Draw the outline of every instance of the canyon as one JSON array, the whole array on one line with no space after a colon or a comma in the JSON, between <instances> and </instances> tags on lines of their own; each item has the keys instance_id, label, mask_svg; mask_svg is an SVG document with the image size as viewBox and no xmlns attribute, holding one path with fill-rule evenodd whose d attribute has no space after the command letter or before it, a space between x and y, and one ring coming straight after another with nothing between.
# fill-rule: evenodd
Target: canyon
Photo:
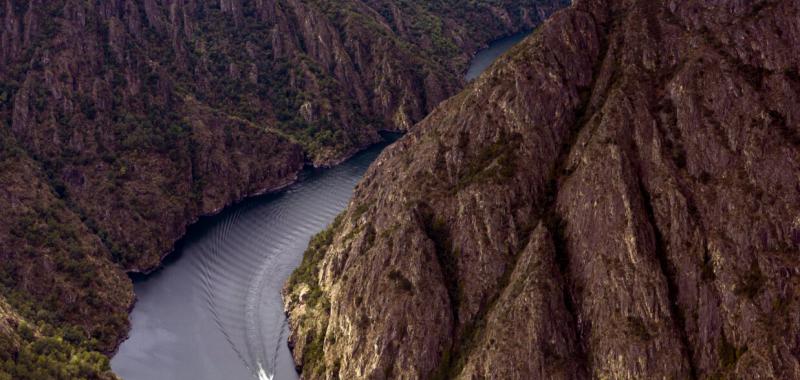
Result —
<instances>
[{"instance_id":1,"label":"canyon","mask_svg":"<svg viewBox=\"0 0 800 380\"><path fill-rule=\"evenodd\" d=\"M131 332L112 359L111 366L115 373L127 380L162 378L202 380L263 378L271 376L283 380L298 378L287 343L288 329L280 293L284 282L299 263L311 237L326 227L347 206L355 185L386 144L379 144L330 169L307 169L300 175L301 179L284 191L253 198L228 208L222 213L191 227L177 249L156 273L135 277L134 286L137 302L131 313ZM504 52L529 34L524 32L491 43L472 60L465 79L475 78Z\"/></svg>"},{"instance_id":2,"label":"canyon","mask_svg":"<svg viewBox=\"0 0 800 380\"><path fill-rule=\"evenodd\" d=\"M474 1L310 0L1 0L0 13L0 379L115 379L109 360L127 336L135 294L130 274L160 276L175 270L161 264L175 248L207 247L215 256L191 255L201 273L198 301L217 313L216 334L225 336L246 368L223 367L226 375L269 375L269 350L277 346L282 371L305 379L770 378L800 379L800 41L800 4L793 0L478 0ZM241 292L240 281L224 272L232 264L254 272L270 262L264 251L249 242L227 253L228 237L264 224L237 225L237 208L224 210L246 198L285 189L286 201L302 189L310 171L339 164L382 139L384 130L406 133L368 166L356 155L357 169L343 176L343 188L356 188L344 212L334 218L348 194L336 192L336 206L309 218L301 207L293 217L308 221L300 230L284 234L279 208L261 207L277 234L293 236L290 251L298 254L305 244L295 244L332 219L329 227L312 238L297 268L282 287L283 300L275 292L301 257L282 262L266 293ZM537 28L479 76L467 68L473 54L490 41ZM249 308L241 329L230 329L238 319L219 318L231 304L253 298L289 324L278 327ZM204 246L179 241L201 217L218 214L222 224ZM175 304L174 314L191 312Z\"/></svg>"},{"instance_id":3,"label":"canyon","mask_svg":"<svg viewBox=\"0 0 800 380\"><path fill-rule=\"evenodd\" d=\"M385 144L379 144L330 169L309 169L300 174L300 180L283 191L249 199L191 227L179 246L158 271L133 280L137 301L131 313L131 331L110 362L114 373L127 380L145 380L161 378L194 380L241 379L261 379L272 376L281 380L298 379L294 363L287 345L288 331L280 292L283 284L300 261L310 238L324 228L348 205L354 187Z\"/></svg>"},{"instance_id":4,"label":"canyon","mask_svg":"<svg viewBox=\"0 0 800 380\"><path fill-rule=\"evenodd\" d=\"M530 29L567 2L557 0L441 2L254 0L224 0L208 2L185 0L22 1L4 0L0 5L0 203L0 345L0 378L113 378L107 360L129 331L128 313L135 298L127 272L150 272L157 268L191 224L247 197L280 189L294 182L305 166L331 166L380 140L380 130L405 131L465 84L462 78L472 53L493 39Z\"/></svg>"}]
</instances>

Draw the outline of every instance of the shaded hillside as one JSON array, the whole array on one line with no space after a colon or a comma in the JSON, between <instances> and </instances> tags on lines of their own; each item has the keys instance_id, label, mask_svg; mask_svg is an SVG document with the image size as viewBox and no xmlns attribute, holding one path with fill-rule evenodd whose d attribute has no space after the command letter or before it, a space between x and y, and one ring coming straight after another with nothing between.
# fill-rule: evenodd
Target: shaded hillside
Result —
<instances>
[{"instance_id":1,"label":"shaded hillside","mask_svg":"<svg viewBox=\"0 0 800 380\"><path fill-rule=\"evenodd\" d=\"M289 182L303 163L303 153L316 164L333 163L378 140L378 129L406 129L459 87L469 53L491 38L530 27L560 2L532 1L516 5L491 5L481 2L465 5L378 2L226 1L207 3L191 1L103 1L96 4L76 1L5 1L0 71L3 118L20 147L42 166L55 190L69 200L125 267L153 268L194 216L208 213L249 193Z\"/></svg>"},{"instance_id":2,"label":"shaded hillside","mask_svg":"<svg viewBox=\"0 0 800 380\"><path fill-rule=\"evenodd\" d=\"M800 378L800 75L800 10L797 1L578 0L571 8L558 12L468 88L440 106L372 165L347 211L312 242L303 264L285 288L285 304L290 316L293 352L304 378L504 378Z\"/></svg>"},{"instance_id":3,"label":"shaded hillside","mask_svg":"<svg viewBox=\"0 0 800 380\"><path fill-rule=\"evenodd\" d=\"M0 3L0 149L0 197L2 201L0 231L0 298L37 333L20 339L18 322L10 339L0 341L0 349L11 356L5 371L15 378L35 377L21 368L54 351L64 355L53 359L54 372L78 350L112 352L129 328L126 313L134 299L124 270L152 271L192 222L246 196L282 187L294 180L304 164L329 165L380 139L379 129L404 130L418 121L439 102L459 89L470 53L494 38L529 28L567 1L553 0L456 2L378 1L225 0L206 2L190 0L118 0L82 1L5 0ZM41 343L46 336L60 337L71 336L69 348ZM50 373L55 378L92 377L107 370L107 362L96 374ZM45 345L33 355L24 354L27 344Z\"/></svg>"}]
</instances>

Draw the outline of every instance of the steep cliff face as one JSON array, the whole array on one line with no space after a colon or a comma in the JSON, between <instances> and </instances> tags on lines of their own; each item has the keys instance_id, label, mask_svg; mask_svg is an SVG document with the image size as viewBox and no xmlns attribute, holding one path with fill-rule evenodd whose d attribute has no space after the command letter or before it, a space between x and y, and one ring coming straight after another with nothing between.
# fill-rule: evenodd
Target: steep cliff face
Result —
<instances>
[{"instance_id":1,"label":"steep cliff face","mask_svg":"<svg viewBox=\"0 0 800 380\"><path fill-rule=\"evenodd\" d=\"M108 359L96 351L111 351L119 343L128 327L127 311L133 301L131 283L121 269L110 260L110 254L99 238L90 231L52 188L41 168L18 147L6 128L0 134L0 212L0 264L0 379L51 378L113 378L108 369Z\"/></svg>"},{"instance_id":2,"label":"steep cliff face","mask_svg":"<svg viewBox=\"0 0 800 380\"><path fill-rule=\"evenodd\" d=\"M75 1L21 2L6 0L1 16L4 22L0 73L4 114L19 145L44 167L49 178L127 268L151 269L182 233L187 222L252 192L288 183L303 164L302 151L317 165L335 162L379 139L378 129L405 129L460 86L459 75L468 53L490 38L531 26L559 5L559 1L490 5L479 2L470 6L433 8L419 3L307 3L299 1L222 1L218 3L105 1L95 4ZM479 21L489 26L484 30L475 27Z\"/></svg>"},{"instance_id":3,"label":"steep cliff face","mask_svg":"<svg viewBox=\"0 0 800 380\"><path fill-rule=\"evenodd\" d=\"M348 209L329 230L317 237L284 292L291 324L293 352L304 378L796 378L800 377L800 62L800 9L796 1L694 1L580 0L544 23L535 33L461 93L441 105L372 165Z\"/></svg>"},{"instance_id":4,"label":"steep cliff face","mask_svg":"<svg viewBox=\"0 0 800 380\"><path fill-rule=\"evenodd\" d=\"M4 206L0 226L0 270L3 276L0 294L29 324L49 326L23 342L33 343L53 329L76 336L75 343L88 350L112 351L124 335L128 323L124 316L133 299L129 282L122 272L154 269L191 222L245 197L291 183L306 162L329 165L380 139L378 130L405 130L463 85L461 78L470 53L493 38L532 27L567 0L443 2L391 1L222 0L215 2L184 0L23 1L3 0L0 4L0 114L3 155L0 194ZM25 345L17 341L14 360L21 360Z\"/></svg>"}]
</instances>

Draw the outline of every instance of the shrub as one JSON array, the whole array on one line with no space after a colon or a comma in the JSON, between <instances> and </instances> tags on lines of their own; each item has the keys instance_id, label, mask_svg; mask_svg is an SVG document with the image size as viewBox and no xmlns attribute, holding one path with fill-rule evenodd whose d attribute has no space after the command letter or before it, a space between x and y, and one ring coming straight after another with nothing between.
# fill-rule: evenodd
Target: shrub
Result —
<instances>
[{"instance_id":1,"label":"shrub","mask_svg":"<svg viewBox=\"0 0 800 380\"><path fill-rule=\"evenodd\" d=\"M749 269L741 278L734 291L737 296L745 296L749 299L753 299L759 292L764 284L766 279L760 269L756 260L753 260Z\"/></svg>"},{"instance_id":2,"label":"shrub","mask_svg":"<svg viewBox=\"0 0 800 380\"><path fill-rule=\"evenodd\" d=\"M404 276L400 272L396 270L392 270L389 274L389 278L393 281L403 290L407 292L413 292L414 287L412 283Z\"/></svg>"}]
</instances>

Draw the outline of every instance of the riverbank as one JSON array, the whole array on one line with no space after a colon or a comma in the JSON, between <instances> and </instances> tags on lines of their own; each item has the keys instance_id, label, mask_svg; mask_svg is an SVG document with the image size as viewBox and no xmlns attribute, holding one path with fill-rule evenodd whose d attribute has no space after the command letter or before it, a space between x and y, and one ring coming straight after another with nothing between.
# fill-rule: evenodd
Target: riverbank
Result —
<instances>
[{"instance_id":1,"label":"riverbank","mask_svg":"<svg viewBox=\"0 0 800 380\"><path fill-rule=\"evenodd\" d=\"M188 229L186 237L178 242L176 251L167 257L162 267L148 275L138 274L133 276L138 302L131 315L132 327L129 340L123 343L112 361L112 368L127 379L146 379L158 374L172 374L172 378L213 378L224 373L196 361L212 357L217 366L225 369L225 378L238 378L235 374L252 377L260 366L271 372L281 373L276 378L290 378L294 365L286 345L285 318L279 293L283 283L299 261L311 236L326 226L348 203L353 189L369 165L387 144L382 144L361 152L337 167L325 169L306 168L299 176L298 181L281 191L244 200L211 217L205 217Z\"/></svg>"},{"instance_id":2,"label":"riverbank","mask_svg":"<svg viewBox=\"0 0 800 380\"><path fill-rule=\"evenodd\" d=\"M173 254L154 273L135 275L135 290L140 302L131 314L132 327L129 341L125 342L112 360L114 370L129 380L148 378L148 370L162 374L173 374L174 378L213 379L219 369L203 367L204 363L196 363L197 358L208 357L214 359L218 367L225 368L225 378L238 378L234 374L242 371L242 362L253 377L263 369L282 379L296 378L295 366L287 344L288 332L281 293L285 281L300 261L311 237L326 227L347 205L353 188L369 165L389 143L385 142L353 154L338 165L323 169L306 164L293 183L278 190L240 201L219 210L212 216L201 217L187 229L186 237L178 240ZM149 332L161 331L175 335L175 339L164 340ZM388 132L381 136L386 140L396 140L401 134ZM175 341L193 341L192 347L183 347ZM493 54L499 55L505 50L495 49ZM341 176L347 179L342 182L334 180ZM192 310L191 315L186 315L185 310ZM186 350L197 354L185 355Z\"/></svg>"}]
</instances>

